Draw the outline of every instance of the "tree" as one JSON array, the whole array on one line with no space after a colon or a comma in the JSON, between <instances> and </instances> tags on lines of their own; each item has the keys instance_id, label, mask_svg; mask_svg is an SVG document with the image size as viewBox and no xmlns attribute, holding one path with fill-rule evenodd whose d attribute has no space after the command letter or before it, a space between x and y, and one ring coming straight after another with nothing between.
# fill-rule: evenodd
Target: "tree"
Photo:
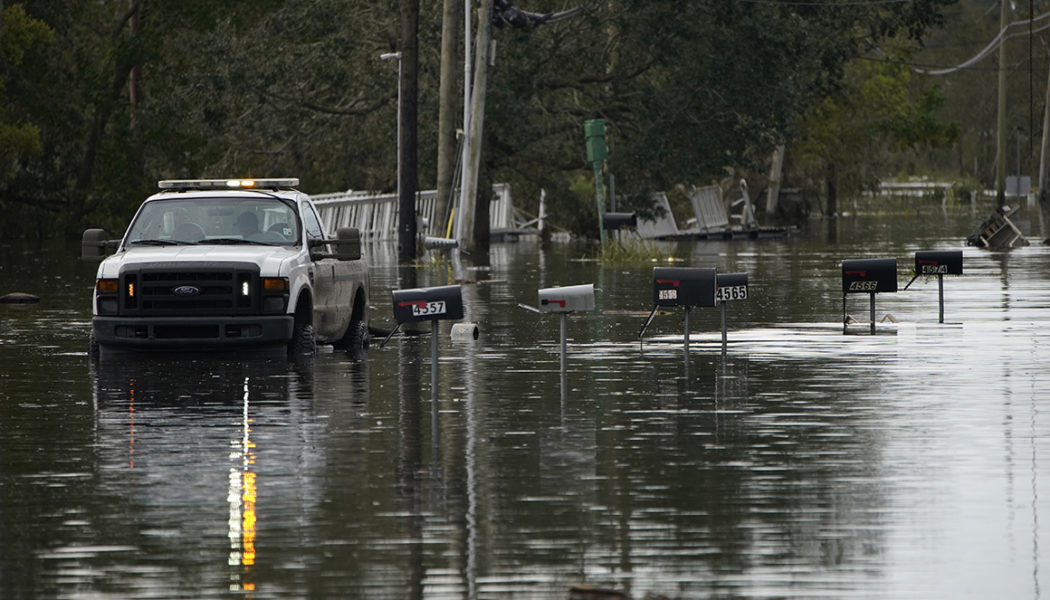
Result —
<instances>
[{"instance_id":1,"label":"tree","mask_svg":"<svg viewBox=\"0 0 1050 600\"><path fill-rule=\"evenodd\" d=\"M704 183L721 175L726 166L757 170L777 144L799 138L800 115L841 88L845 64L879 42L898 35L908 40L920 36L941 20L937 9L951 0L890 4L665 2L626 0L593 5L585 17L521 35L500 36L501 54L490 88L489 163L497 180L513 180L533 198L541 186L549 191L554 218L567 218L561 208L573 205L568 187L586 168L582 139L583 120L603 117L609 129L611 171L616 174L618 189L640 192L670 188L678 183ZM553 3L538 2L528 8L539 11Z\"/></svg>"},{"instance_id":2,"label":"tree","mask_svg":"<svg viewBox=\"0 0 1050 600\"><path fill-rule=\"evenodd\" d=\"M914 80L914 71L901 60L882 58L875 60L855 60L847 65L840 90L827 96L801 117L804 137L788 154L797 153L796 170L801 178L824 181L827 192L827 214L837 213L836 195L840 192L856 193L874 187L903 152L927 146L947 146L958 138L958 125L940 122L936 115L944 100L935 87L919 85Z\"/></svg>"},{"instance_id":3,"label":"tree","mask_svg":"<svg viewBox=\"0 0 1050 600\"><path fill-rule=\"evenodd\" d=\"M5 92L9 78L21 76L18 71L27 50L38 44L48 42L52 37L52 31L43 23L27 16L22 5L16 3L5 8L0 2L0 182L13 176L20 160L38 155L41 151L40 130L38 126L24 120L25 114L16 106L11 106Z\"/></svg>"},{"instance_id":4,"label":"tree","mask_svg":"<svg viewBox=\"0 0 1050 600\"><path fill-rule=\"evenodd\" d=\"M76 235L87 223L120 230L158 178L297 175L308 193L353 189L392 191L396 188L397 71L377 56L400 49L398 1L390 0L308 0L257 0L154 2L139 0L116 2L26 0L26 14L55 30L54 42L33 50L9 83L2 123L34 123L39 129L40 153L19 158L17 171L0 185L5 203L16 203L50 230ZM494 34L498 50L488 89L481 177L513 184L518 203L534 211L540 188L547 189L553 220L593 227L592 196L579 203L572 185L587 169L581 124L591 118L605 118L618 190L638 194L683 183L707 183L727 166L757 168L775 145L800 138L801 115L841 88L845 64L893 36L919 37L939 21L938 9L950 0L916 0L908 3L674 2L667 0L605 0L584 3L586 10L574 18L525 29L505 27ZM419 17L418 181L436 179L440 11L423 11ZM566 9L565 0L519 0L522 8L539 15ZM132 97L130 73L140 73Z\"/></svg>"}]
</instances>

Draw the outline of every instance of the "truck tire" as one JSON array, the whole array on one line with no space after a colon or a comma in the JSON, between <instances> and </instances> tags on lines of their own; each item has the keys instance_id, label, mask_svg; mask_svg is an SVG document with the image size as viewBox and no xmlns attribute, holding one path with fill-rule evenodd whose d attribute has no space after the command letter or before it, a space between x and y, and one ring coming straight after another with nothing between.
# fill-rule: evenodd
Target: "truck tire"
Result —
<instances>
[{"instance_id":1,"label":"truck tire","mask_svg":"<svg viewBox=\"0 0 1050 600\"><path fill-rule=\"evenodd\" d=\"M88 347L88 353L89 357L94 358L99 357L100 353L100 347L98 342L93 331L89 332Z\"/></svg>"},{"instance_id":2,"label":"truck tire","mask_svg":"<svg viewBox=\"0 0 1050 600\"><path fill-rule=\"evenodd\" d=\"M293 336L289 343L289 353L294 356L311 355L315 352L315 341L314 330L311 324L296 322L293 331Z\"/></svg>"},{"instance_id":3,"label":"truck tire","mask_svg":"<svg viewBox=\"0 0 1050 600\"><path fill-rule=\"evenodd\" d=\"M368 326L362 321L358 320L352 320L340 344L352 358L358 359L363 358L365 353L368 349L370 343Z\"/></svg>"}]
</instances>

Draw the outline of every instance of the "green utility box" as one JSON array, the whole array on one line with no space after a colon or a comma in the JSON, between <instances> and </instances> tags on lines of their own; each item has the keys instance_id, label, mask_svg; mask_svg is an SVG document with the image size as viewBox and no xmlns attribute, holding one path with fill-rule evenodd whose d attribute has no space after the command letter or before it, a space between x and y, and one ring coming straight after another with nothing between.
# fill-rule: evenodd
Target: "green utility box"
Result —
<instances>
[{"instance_id":1,"label":"green utility box","mask_svg":"<svg viewBox=\"0 0 1050 600\"><path fill-rule=\"evenodd\" d=\"M587 156L589 162L598 162L603 161L608 157L608 153L605 136L606 132L603 118L585 121L584 125L586 142Z\"/></svg>"}]
</instances>

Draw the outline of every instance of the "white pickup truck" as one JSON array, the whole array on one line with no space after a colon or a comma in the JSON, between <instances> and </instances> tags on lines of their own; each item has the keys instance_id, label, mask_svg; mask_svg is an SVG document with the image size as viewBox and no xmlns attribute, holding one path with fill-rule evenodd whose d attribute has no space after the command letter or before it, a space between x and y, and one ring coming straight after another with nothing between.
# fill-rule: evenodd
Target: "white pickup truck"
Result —
<instances>
[{"instance_id":1,"label":"white pickup truck","mask_svg":"<svg viewBox=\"0 0 1050 600\"><path fill-rule=\"evenodd\" d=\"M326 234L309 196L295 189L298 179L243 179L234 180L160 180L160 191L143 201L122 240L107 240L104 229L88 229L82 237L82 259L101 260L95 281L90 349L93 353L115 349L189 350L283 345L294 355L313 353L316 342L331 343L357 353L367 348L368 270L361 256L360 234L357 229L341 228L333 239Z\"/></svg>"}]
</instances>

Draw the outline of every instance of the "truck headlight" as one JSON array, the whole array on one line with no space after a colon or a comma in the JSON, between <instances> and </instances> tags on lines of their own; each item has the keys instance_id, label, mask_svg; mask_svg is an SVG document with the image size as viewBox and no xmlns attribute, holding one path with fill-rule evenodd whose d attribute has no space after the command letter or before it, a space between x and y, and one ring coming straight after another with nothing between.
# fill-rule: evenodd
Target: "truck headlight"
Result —
<instances>
[{"instance_id":1,"label":"truck headlight","mask_svg":"<svg viewBox=\"0 0 1050 600\"><path fill-rule=\"evenodd\" d=\"M261 280L264 292L272 293L273 292L287 292L289 288L289 282L287 278L262 278Z\"/></svg>"},{"instance_id":2,"label":"truck headlight","mask_svg":"<svg viewBox=\"0 0 1050 600\"><path fill-rule=\"evenodd\" d=\"M289 292L289 282L287 278L260 278L262 289L262 304L261 309L264 314L282 314L286 311Z\"/></svg>"},{"instance_id":3,"label":"truck headlight","mask_svg":"<svg viewBox=\"0 0 1050 600\"><path fill-rule=\"evenodd\" d=\"M119 280L115 279L98 279L96 282L96 309L99 315L112 315L119 313L119 305L117 295L119 291Z\"/></svg>"},{"instance_id":4,"label":"truck headlight","mask_svg":"<svg viewBox=\"0 0 1050 600\"><path fill-rule=\"evenodd\" d=\"M96 282L96 290L100 293L117 293L119 288L119 281L116 279L98 279Z\"/></svg>"}]
</instances>

